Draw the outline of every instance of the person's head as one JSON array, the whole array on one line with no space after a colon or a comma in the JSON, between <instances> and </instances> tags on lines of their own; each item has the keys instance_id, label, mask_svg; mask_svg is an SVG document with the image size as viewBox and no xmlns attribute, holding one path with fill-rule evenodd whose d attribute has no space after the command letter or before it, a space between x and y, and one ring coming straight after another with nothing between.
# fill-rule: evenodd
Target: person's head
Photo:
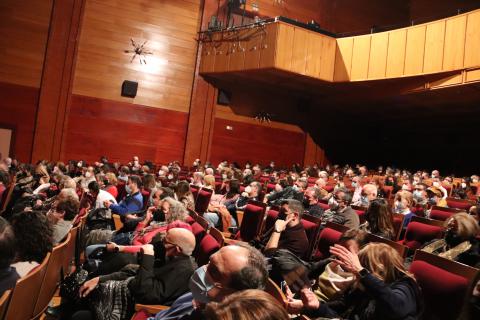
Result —
<instances>
[{"instance_id":1,"label":"person's head","mask_svg":"<svg viewBox=\"0 0 480 320\"><path fill-rule=\"evenodd\" d=\"M16 236L15 239L16 261L34 261L41 263L47 254L53 247L53 229L45 214L38 211L33 211L29 212L21 212L12 216L12 227Z\"/></svg>"},{"instance_id":2,"label":"person's head","mask_svg":"<svg viewBox=\"0 0 480 320\"><path fill-rule=\"evenodd\" d=\"M400 190L402 191L398 191L395 195L394 202L394 212L396 213L400 213L409 212L411 208L413 205L413 196L411 192L404 190Z\"/></svg>"},{"instance_id":3,"label":"person's head","mask_svg":"<svg viewBox=\"0 0 480 320\"><path fill-rule=\"evenodd\" d=\"M214 169L210 167L209 167L205 169L205 175L212 175L213 177L214 173Z\"/></svg>"},{"instance_id":4,"label":"person's head","mask_svg":"<svg viewBox=\"0 0 480 320\"><path fill-rule=\"evenodd\" d=\"M205 175L201 172L194 172L193 175L193 180L194 184L203 184L204 176Z\"/></svg>"},{"instance_id":5,"label":"person's head","mask_svg":"<svg viewBox=\"0 0 480 320\"><path fill-rule=\"evenodd\" d=\"M100 189L99 184L95 181L93 181L88 184L88 186L89 192L96 198L98 196Z\"/></svg>"},{"instance_id":6,"label":"person's head","mask_svg":"<svg viewBox=\"0 0 480 320\"><path fill-rule=\"evenodd\" d=\"M84 174L85 178L89 179L95 176L95 170L93 166L88 166Z\"/></svg>"},{"instance_id":7,"label":"person's head","mask_svg":"<svg viewBox=\"0 0 480 320\"><path fill-rule=\"evenodd\" d=\"M383 233L392 236L394 235L393 216L390 207L388 203L385 199L375 199L371 201L365 213L365 218L368 223L369 229L370 232L375 234L378 233Z\"/></svg>"},{"instance_id":8,"label":"person's head","mask_svg":"<svg viewBox=\"0 0 480 320\"><path fill-rule=\"evenodd\" d=\"M289 316L285 309L273 298L273 296L263 291L255 289L250 289L234 293L228 296L221 302L212 302L208 304L205 310L205 317L209 320L231 320L235 319L250 320L288 320Z\"/></svg>"},{"instance_id":9,"label":"person's head","mask_svg":"<svg viewBox=\"0 0 480 320\"><path fill-rule=\"evenodd\" d=\"M213 189L215 189L215 177L212 175L206 175L204 178L205 187Z\"/></svg>"},{"instance_id":10,"label":"person's head","mask_svg":"<svg viewBox=\"0 0 480 320\"><path fill-rule=\"evenodd\" d=\"M133 175L128 177L128 181L127 184L126 189L129 194L133 194L139 191L142 186L142 182L140 178L140 177Z\"/></svg>"},{"instance_id":11,"label":"person's head","mask_svg":"<svg viewBox=\"0 0 480 320\"><path fill-rule=\"evenodd\" d=\"M445 221L446 232L444 238L449 246L455 246L464 241L469 241L475 238L480 232L480 228L478 222L475 217L465 212L461 212L456 214L455 214Z\"/></svg>"},{"instance_id":12,"label":"person's head","mask_svg":"<svg viewBox=\"0 0 480 320\"><path fill-rule=\"evenodd\" d=\"M262 185L258 182L257 181L253 181L245 188L245 192L247 193L250 198L255 197L257 197L260 193L262 189Z\"/></svg>"},{"instance_id":13,"label":"person's head","mask_svg":"<svg viewBox=\"0 0 480 320\"><path fill-rule=\"evenodd\" d=\"M443 198L443 194L441 190L437 187L434 186L427 188L426 194L427 193L428 200L431 204L435 205Z\"/></svg>"},{"instance_id":14,"label":"person's head","mask_svg":"<svg viewBox=\"0 0 480 320\"><path fill-rule=\"evenodd\" d=\"M15 249L15 237L14 232L10 224L2 217L0 217L0 269L4 269L10 266L14 259L16 254Z\"/></svg>"},{"instance_id":15,"label":"person's head","mask_svg":"<svg viewBox=\"0 0 480 320\"><path fill-rule=\"evenodd\" d=\"M256 249L247 244L236 243L236 244L223 247L211 256L208 264L197 269L190 280L190 288L194 299L199 303L207 303L211 301L221 301L226 297L231 294L238 291L250 289L258 289L262 290L265 288L268 278L267 266L263 255Z\"/></svg>"},{"instance_id":16,"label":"person's head","mask_svg":"<svg viewBox=\"0 0 480 320\"><path fill-rule=\"evenodd\" d=\"M306 207L312 206L317 204L320 197L320 193L318 188L312 187L310 187L305 191L303 205Z\"/></svg>"},{"instance_id":17,"label":"person's head","mask_svg":"<svg viewBox=\"0 0 480 320\"><path fill-rule=\"evenodd\" d=\"M317 188L322 189L326 186L326 180L324 178L320 178L316 180L315 184Z\"/></svg>"},{"instance_id":18,"label":"person's head","mask_svg":"<svg viewBox=\"0 0 480 320\"><path fill-rule=\"evenodd\" d=\"M440 178L440 174L438 170L433 170L431 174L431 178Z\"/></svg>"},{"instance_id":19,"label":"person's head","mask_svg":"<svg viewBox=\"0 0 480 320\"><path fill-rule=\"evenodd\" d=\"M191 256L195 247L196 242L195 237L192 232L186 229L182 228L173 228L168 230L164 239L163 240L165 251L167 257L180 256L184 255L187 256Z\"/></svg>"},{"instance_id":20,"label":"person's head","mask_svg":"<svg viewBox=\"0 0 480 320\"><path fill-rule=\"evenodd\" d=\"M79 211L79 203L78 199L71 197L67 197L63 199L56 204L56 207L49 212L49 217L54 224L60 220L73 221Z\"/></svg>"},{"instance_id":21,"label":"person's head","mask_svg":"<svg viewBox=\"0 0 480 320\"><path fill-rule=\"evenodd\" d=\"M339 244L343 246L349 250L351 252L357 254L362 247L367 243L367 232L361 230L355 229L352 229L345 231L341 236L339 240Z\"/></svg>"},{"instance_id":22,"label":"person's head","mask_svg":"<svg viewBox=\"0 0 480 320\"><path fill-rule=\"evenodd\" d=\"M368 205L370 202L377 198L377 191L378 193L377 187L373 184L365 184L362 188L362 190L361 195L364 200L361 202Z\"/></svg>"},{"instance_id":23,"label":"person's head","mask_svg":"<svg viewBox=\"0 0 480 320\"><path fill-rule=\"evenodd\" d=\"M190 192L190 186L188 182L184 181L179 181L176 185L176 192L177 196L179 199L185 195Z\"/></svg>"},{"instance_id":24,"label":"person's head","mask_svg":"<svg viewBox=\"0 0 480 320\"><path fill-rule=\"evenodd\" d=\"M180 221L185 221L188 215L188 212L184 205L180 202L172 198L168 197L164 199L163 200L161 204L161 209L162 211L165 215L166 222L169 223L179 220Z\"/></svg>"},{"instance_id":25,"label":"person's head","mask_svg":"<svg viewBox=\"0 0 480 320\"><path fill-rule=\"evenodd\" d=\"M78 195L75 190L76 189L70 188L65 188L61 190L56 199L56 203L68 198L73 198L77 200L78 202L79 198Z\"/></svg>"},{"instance_id":26,"label":"person's head","mask_svg":"<svg viewBox=\"0 0 480 320\"><path fill-rule=\"evenodd\" d=\"M304 192L304 191L307 187L307 182L303 180L296 180L298 181L295 181L293 188L294 186L295 191L300 192Z\"/></svg>"},{"instance_id":27,"label":"person's head","mask_svg":"<svg viewBox=\"0 0 480 320\"><path fill-rule=\"evenodd\" d=\"M75 190L76 188L76 182L70 177L65 175L61 177L59 183L59 188L62 189L69 188Z\"/></svg>"},{"instance_id":28,"label":"person's head","mask_svg":"<svg viewBox=\"0 0 480 320\"><path fill-rule=\"evenodd\" d=\"M37 165L35 169L35 177L39 183L48 183L50 179L46 166L41 163Z\"/></svg>"},{"instance_id":29,"label":"person's head","mask_svg":"<svg viewBox=\"0 0 480 320\"><path fill-rule=\"evenodd\" d=\"M118 182L117 178L115 174L111 172L107 172L105 176L106 181L108 185L112 185L115 186L119 183Z\"/></svg>"},{"instance_id":30,"label":"person's head","mask_svg":"<svg viewBox=\"0 0 480 320\"><path fill-rule=\"evenodd\" d=\"M387 244L381 243L370 243L361 249L358 255L361 265L372 273L372 275L383 281L387 284L394 282L406 276L414 277L405 269L403 259L398 252L394 248Z\"/></svg>"},{"instance_id":31,"label":"person's head","mask_svg":"<svg viewBox=\"0 0 480 320\"><path fill-rule=\"evenodd\" d=\"M149 190L154 189L156 185L155 176L152 174L146 174L143 179L143 184L144 188L148 189Z\"/></svg>"},{"instance_id":32,"label":"person's head","mask_svg":"<svg viewBox=\"0 0 480 320\"><path fill-rule=\"evenodd\" d=\"M427 187L428 186L423 183L417 183L416 185L415 183L415 188L412 195L413 195L413 199L415 203L421 205L425 205L427 201L427 195L426 191Z\"/></svg>"},{"instance_id":33,"label":"person's head","mask_svg":"<svg viewBox=\"0 0 480 320\"><path fill-rule=\"evenodd\" d=\"M288 224L289 228L297 225L302 222L301 221L302 216L304 211L304 208L301 202L297 200L292 199L288 199L283 201L280 209L279 219L286 220L291 219L291 220Z\"/></svg>"},{"instance_id":34,"label":"person's head","mask_svg":"<svg viewBox=\"0 0 480 320\"><path fill-rule=\"evenodd\" d=\"M344 187L340 187L335 190L332 197L329 199L329 203L330 209L335 211L338 210L342 210L346 208L346 207L350 205L352 198L352 194L349 189L348 189Z\"/></svg>"},{"instance_id":35,"label":"person's head","mask_svg":"<svg viewBox=\"0 0 480 320\"><path fill-rule=\"evenodd\" d=\"M238 194L240 194L240 181L236 179L232 179L234 180L229 180L227 184L226 182L227 198L231 198Z\"/></svg>"}]
</instances>

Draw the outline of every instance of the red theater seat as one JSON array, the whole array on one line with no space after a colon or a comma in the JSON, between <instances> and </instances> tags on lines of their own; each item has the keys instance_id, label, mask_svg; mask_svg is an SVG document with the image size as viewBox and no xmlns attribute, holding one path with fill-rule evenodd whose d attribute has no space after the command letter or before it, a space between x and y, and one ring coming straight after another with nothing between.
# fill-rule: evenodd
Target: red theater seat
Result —
<instances>
[{"instance_id":1,"label":"red theater seat","mask_svg":"<svg viewBox=\"0 0 480 320\"><path fill-rule=\"evenodd\" d=\"M451 197L447 197L447 199L446 199L448 207L453 208L455 208L467 211L473 206L475 205L475 202L470 200L466 200L458 198Z\"/></svg>"},{"instance_id":2,"label":"red theater seat","mask_svg":"<svg viewBox=\"0 0 480 320\"><path fill-rule=\"evenodd\" d=\"M319 237L317 250L314 255L314 260L319 260L327 258L331 255L329 251L330 247L338 242L343 232L348 231L348 228L334 223L328 222L325 227L320 233Z\"/></svg>"},{"instance_id":3,"label":"red theater seat","mask_svg":"<svg viewBox=\"0 0 480 320\"><path fill-rule=\"evenodd\" d=\"M403 225L405 217L403 214L393 214L393 224L395 232L395 236L394 240L399 240L400 238L401 232L402 234Z\"/></svg>"},{"instance_id":4,"label":"red theater seat","mask_svg":"<svg viewBox=\"0 0 480 320\"><path fill-rule=\"evenodd\" d=\"M310 260L313 253L316 248L318 236L319 236L321 223L321 219L318 218L313 216L308 215L304 214L301 221L305 230L309 243L309 247L304 258L304 259L309 260Z\"/></svg>"},{"instance_id":5,"label":"red theater seat","mask_svg":"<svg viewBox=\"0 0 480 320\"><path fill-rule=\"evenodd\" d=\"M235 240L239 240L243 241L248 242L256 238L260 234L265 214L266 209L266 205L260 202L256 201L249 201L244 211L242 223L239 232L235 235Z\"/></svg>"},{"instance_id":6,"label":"red theater seat","mask_svg":"<svg viewBox=\"0 0 480 320\"><path fill-rule=\"evenodd\" d=\"M437 239L442 237L444 229L443 222L434 220L417 217L414 216L409 224L408 224L404 239L398 242L414 250L420 248L424 244L434 239Z\"/></svg>"},{"instance_id":7,"label":"red theater seat","mask_svg":"<svg viewBox=\"0 0 480 320\"><path fill-rule=\"evenodd\" d=\"M198 214L202 215L208 208L213 192L211 189L204 188L200 188L197 195L195 199L195 210Z\"/></svg>"},{"instance_id":8,"label":"red theater seat","mask_svg":"<svg viewBox=\"0 0 480 320\"><path fill-rule=\"evenodd\" d=\"M273 206L267 211L266 215L265 224L264 223L263 233L264 233L274 227L274 225L279 213L279 209L277 206Z\"/></svg>"},{"instance_id":9,"label":"red theater seat","mask_svg":"<svg viewBox=\"0 0 480 320\"><path fill-rule=\"evenodd\" d=\"M366 207L351 205L352 209L354 209L359 217L360 221L360 223L364 223L365 221L365 213L367 209Z\"/></svg>"},{"instance_id":10,"label":"red theater seat","mask_svg":"<svg viewBox=\"0 0 480 320\"><path fill-rule=\"evenodd\" d=\"M436 206L432 206L430 214L430 218L436 220L444 221L451 217L453 215L459 212L462 212L462 210L454 208L447 208Z\"/></svg>"},{"instance_id":11,"label":"red theater seat","mask_svg":"<svg viewBox=\"0 0 480 320\"><path fill-rule=\"evenodd\" d=\"M428 320L441 320L458 319L465 302L471 294L473 288L474 282L478 278L479 270L429 253L423 251L417 250L413 261L409 270L414 274L417 281L422 290L425 305L425 309L423 315L423 319Z\"/></svg>"},{"instance_id":12,"label":"red theater seat","mask_svg":"<svg viewBox=\"0 0 480 320\"><path fill-rule=\"evenodd\" d=\"M199 245L197 253L195 257L197 262L198 266L206 265L209 261L210 256L219 250L221 246L220 245L215 238L210 235L211 234L206 234L201 241Z\"/></svg>"}]
</instances>

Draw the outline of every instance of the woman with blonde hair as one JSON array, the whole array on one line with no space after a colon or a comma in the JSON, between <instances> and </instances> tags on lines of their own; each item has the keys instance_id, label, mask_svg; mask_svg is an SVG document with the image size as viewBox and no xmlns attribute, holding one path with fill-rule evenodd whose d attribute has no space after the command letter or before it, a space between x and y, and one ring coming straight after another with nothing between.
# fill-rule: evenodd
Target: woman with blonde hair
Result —
<instances>
[{"instance_id":1,"label":"woman with blonde hair","mask_svg":"<svg viewBox=\"0 0 480 320\"><path fill-rule=\"evenodd\" d=\"M107 172L105 175L106 184L105 189L105 191L109 192L113 197L117 198L118 194L118 191L117 186L118 182L117 178L115 174L111 172Z\"/></svg>"},{"instance_id":2,"label":"woman with blonde hair","mask_svg":"<svg viewBox=\"0 0 480 320\"><path fill-rule=\"evenodd\" d=\"M215 191L215 177L212 175L205 175L204 180L204 186L202 187L210 189L214 191Z\"/></svg>"},{"instance_id":3,"label":"woman with blonde hair","mask_svg":"<svg viewBox=\"0 0 480 320\"><path fill-rule=\"evenodd\" d=\"M289 320L288 312L269 294L263 291L255 289L248 289L229 295L221 303L212 302L207 305L204 314L206 319L211 320L234 320L238 319L247 320Z\"/></svg>"},{"instance_id":4,"label":"woman with blonde hair","mask_svg":"<svg viewBox=\"0 0 480 320\"><path fill-rule=\"evenodd\" d=\"M420 318L423 305L419 288L415 279L404 267L403 259L396 250L387 244L379 243L369 243L357 254L338 244L329 249L342 268L351 272L356 275L356 282L351 289L340 299L321 304L310 290L302 289L301 294L306 310L307 315L317 317L370 320L375 319L392 320L405 319L412 320Z\"/></svg>"},{"instance_id":5,"label":"woman with blonde hair","mask_svg":"<svg viewBox=\"0 0 480 320\"><path fill-rule=\"evenodd\" d=\"M465 212L461 212L452 216L445 221L445 225L446 231L442 239L436 239L427 244L420 249L427 252L438 255L447 259L455 261L475 267L480 267L480 244L476 237L480 232L480 228L475 217Z\"/></svg>"},{"instance_id":6,"label":"woman with blonde hair","mask_svg":"<svg viewBox=\"0 0 480 320\"><path fill-rule=\"evenodd\" d=\"M402 214L405 216L404 221L403 228L406 228L414 214L411 209L414 204L413 198L413 194L410 191L402 190L395 194L393 211L396 213Z\"/></svg>"}]
</instances>

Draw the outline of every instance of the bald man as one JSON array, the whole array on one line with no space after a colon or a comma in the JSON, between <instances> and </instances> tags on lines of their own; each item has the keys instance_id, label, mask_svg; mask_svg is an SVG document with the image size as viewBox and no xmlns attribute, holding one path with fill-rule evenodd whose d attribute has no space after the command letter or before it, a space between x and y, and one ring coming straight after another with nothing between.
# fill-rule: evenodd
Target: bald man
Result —
<instances>
[{"instance_id":1,"label":"bald man","mask_svg":"<svg viewBox=\"0 0 480 320\"><path fill-rule=\"evenodd\" d=\"M166 256L165 263L158 266L154 266L155 261L153 245L149 244L142 246L143 254L138 271L135 277L126 279L125 272L119 272L104 276L96 277L88 281L81 287L80 292L81 296L85 297L95 288L100 284L104 288L100 288L99 292L105 292L105 288L111 287L112 284L108 285L105 283L111 280L123 280L128 282L127 287L131 295L134 299L135 303L171 305L179 296L189 291L189 280L197 267L191 255L195 247L195 238L191 231L181 228L172 228L167 233L163 241ZM127 302L133 305L133 300ZM122 306L127 309L132 306ZM96 311L98 306L93 306Z\"/></svg>"}]
</instances>

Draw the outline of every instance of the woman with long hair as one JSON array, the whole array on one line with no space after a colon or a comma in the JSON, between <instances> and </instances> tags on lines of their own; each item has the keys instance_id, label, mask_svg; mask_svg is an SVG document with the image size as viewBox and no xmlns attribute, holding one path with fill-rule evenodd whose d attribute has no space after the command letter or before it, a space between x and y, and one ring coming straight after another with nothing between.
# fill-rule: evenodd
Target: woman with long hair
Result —
<instances>
[{"instance_id":1,"label":"woman with long hair","mask_svg":"<svg viewBox=\"0 0 480 320\"><path fill-rule=\"evenodd\" d=\"M393 240L395 237L395 232L393 224L393 216L390 207L385 199L373 199L370 203L368 208L365 213L366 222L359 227L364 230L375 235L388 239Z\"/></svg>"},{"instance_id":2,"label":"woman with long hair","mask_svg":"<svg viewBox=\"0 0 480 320\"><path fill-rule=\"evenodd\" d=\"M330 248L331 253L335 256L342 268L355 274L357 280L350 291L340 299L321 304L312 291L305 289L301 290L302 299L307 309L307 315L317 317L370 320L377 319L389 320L408 319L408 320L419 319L422 312L423 306L420 290L414 276L405 269L402 258L396 250L387 244L379 243L369 243L357 254L338 244Z\"/></svg>"}]
</instances>

